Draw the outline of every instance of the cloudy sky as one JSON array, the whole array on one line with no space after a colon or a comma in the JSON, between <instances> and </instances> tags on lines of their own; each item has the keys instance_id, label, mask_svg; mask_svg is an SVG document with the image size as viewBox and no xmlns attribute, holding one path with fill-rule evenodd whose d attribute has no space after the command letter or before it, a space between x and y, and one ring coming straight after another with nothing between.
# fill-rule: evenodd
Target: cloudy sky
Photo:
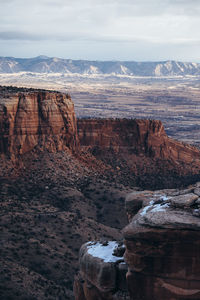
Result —
<instances>
[{"instance_id":1,"label":"cloudy sky","mask_svg":"<svg viewBox=\"0 0 200 300\"><path fill-rule=\"evenodd\" d=\"M125 60L152 61L172 59L186 61L193 61L200 62L200 0L79 0L0 0L0 56L31 57L40 55L55 56L64 58L81 59L112 60Z\"/></svg>"}]
</instances>

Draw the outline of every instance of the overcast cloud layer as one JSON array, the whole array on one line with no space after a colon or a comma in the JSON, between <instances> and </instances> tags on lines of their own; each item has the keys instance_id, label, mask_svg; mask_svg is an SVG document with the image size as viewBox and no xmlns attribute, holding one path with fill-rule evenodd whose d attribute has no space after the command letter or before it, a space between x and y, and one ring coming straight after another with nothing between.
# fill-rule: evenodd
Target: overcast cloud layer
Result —
<instances>
[{"instance_id":1,"label":"overcast cloud layer","mask_svg":"<svg viewBox=\"0 0 200 300\"><path fill-rule=\"evenodd\" d=\"M80 0L0 0L0 56L31 57L42 54L50 56L56 56L65 58L80 59L119 60L155 60L153 61L172 59L186 61L195 61L200 62L199 52L200 54L200 0Z\"/></svg>"}]
</instances>

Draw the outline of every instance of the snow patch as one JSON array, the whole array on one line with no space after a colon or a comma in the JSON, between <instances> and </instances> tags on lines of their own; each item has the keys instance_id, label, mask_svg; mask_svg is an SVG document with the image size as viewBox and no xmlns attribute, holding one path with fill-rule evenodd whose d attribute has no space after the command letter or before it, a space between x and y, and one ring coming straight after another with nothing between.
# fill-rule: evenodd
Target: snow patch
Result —
<instances>
[{"instance_id":1,"label":"snow patch","mask_svg":"<svg viewBox=\"0 0 200 300\"><path fill-rule=\"evenodd\" d=\"M148 209L150 209L154 203L153 199L152 201L150 201L149 205L143 208L142 212L140 212L140 215L143 216L147 213Z\"/></svg>"},{"instance_id":2,"label":"snow patch","mask_svg":"<svg viewBox=\"0 0 200 300\"><path fill-rule=\"evenodd\" d=\"M166 210L164 209L170 206L168 205L170 204L163 204L165 205L161 204L157 204L155 205L154 205L151 211L152 212L158 212Z\"/></svg>"},{"instance_id":3,"label":"snow patch","mask_svg":"<svg viewBox=\"0 0 200 300\"><path fill-rule=\"evenodd\" d=\"M170 200L169 199L172 197L168 197L165 195L160 198L164 201Z\"/></svg>"},{"instance_id":4,"label":"snow patch","mask_svg":"<svg viewBox=\"0 0 200 300\"><path fill-rule=\"evenodd\" d=\"M164 202L162 203L158 204L154 204L156 200L157 200L159 199L152 200L149 202L149 205L144 207L140 213L141 216L145 216L148 210L151 209L152 212L164 211L165 209L165 208L169 207L169 204L167 203L163 204L167 201L172 197L168 197L165 195L163 195L159 198Z\"/></svg>"},{"instance_id":5,"label":"snow patch","mask_svg":"<svg viewBox=\"0 0 200 300\"><path fill-rule=\"evenodd\" d=\"M100 243L101 242L93 243L89 242L87 247L88 251L89 254L93 256L101 259L105 262L116 262L124 258L123 257L118 257L113 255L113 251L118 247L118 243L114 241L110 241L109 240L108 245L105 246Z\"/></svg>"}]
</instances>

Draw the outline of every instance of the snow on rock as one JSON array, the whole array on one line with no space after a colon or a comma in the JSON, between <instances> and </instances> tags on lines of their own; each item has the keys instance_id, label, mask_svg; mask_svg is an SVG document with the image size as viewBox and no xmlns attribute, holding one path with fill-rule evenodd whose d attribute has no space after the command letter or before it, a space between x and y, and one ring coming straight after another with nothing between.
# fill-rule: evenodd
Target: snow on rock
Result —
<instances>
[{"instance_id":1,"label":"snow on rock","mask_svg":"<svg viewBox=\"0 0 200 300\"><path fill-rule=\"evenodd\" d=\"M161 197L161 198L163 201L167 201L171 199L171 197L167 197L166 195L162 196Z\"/></svg>"},{"instance_id":2,"label":"snow on rock","mask_svg":"<svg viewBox=\"0 0 200 300\"><path fill-rule=\"evenodd\" d=\"M144 207L140 213L140 214L143 218L147 213L148 211L155 212L163 211L170 206L169 205L168 203L165 203L170 200L171 197L169 197L165 195L160 196L160 198L157 198L158 195L154 195L156 196L156 198L150 201L148 205ZM158 201L161 201L161 203L154 203Z\"/></svg>"},{"instance_id":3,"label":"snow on rock","mask_svg":"<svg viewBox=\"0 0 200 300\"><path fill-rule=\"evenodd\" d=\"M88 253L94 257L100 258L101 259L105 262L116 262L123 259L123 256L119 257L114 255L114 250L118 248L119 245L118 242L114 241L110 241L105 245L99 242L89 242L87 245Z\"/></svg>"},{"instance_id":4,"label":"snow on rock","mask_svg":"<svg viewBox=\"0 0 200 300\"><path fill-rule=\"evenodd\" d=\"M164 211L166 207L167 209L169 206L168 202L167 204L158 204L154 205L151 211L151 212L155 212Z\"/></svg>"},{"instance_id":5,"label":"snow on rock","mask_svg":"<svg viewBox=\"0 0 200 300\"><path fill-rule=\"evenodd\" d=\"M144 216L147 212L152 206L154 203L153 199L152 201L150 201L149 205L144 207L140 213L141 216Z\"/></svg>"}]
</instances>

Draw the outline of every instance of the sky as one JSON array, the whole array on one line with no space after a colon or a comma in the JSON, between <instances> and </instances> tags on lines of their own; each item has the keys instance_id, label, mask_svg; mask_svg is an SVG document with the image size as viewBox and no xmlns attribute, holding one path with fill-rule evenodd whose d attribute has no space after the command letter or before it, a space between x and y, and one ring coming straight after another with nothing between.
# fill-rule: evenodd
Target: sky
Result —
<instances>
[{"instance_id":1,"label":"sky","mask_svg":"<svg viewBox=\"0 0 200 300\"><path fill-rule=\"evenodd\" d=\"M34 57L40 55L46 55L52 57L56 57L76 59L103 60L159 61L172 59L182 61L189 61L200 62L200 0L81 0L0 0L0 56L29 57Z\"/></svg>"}]
</instances>

